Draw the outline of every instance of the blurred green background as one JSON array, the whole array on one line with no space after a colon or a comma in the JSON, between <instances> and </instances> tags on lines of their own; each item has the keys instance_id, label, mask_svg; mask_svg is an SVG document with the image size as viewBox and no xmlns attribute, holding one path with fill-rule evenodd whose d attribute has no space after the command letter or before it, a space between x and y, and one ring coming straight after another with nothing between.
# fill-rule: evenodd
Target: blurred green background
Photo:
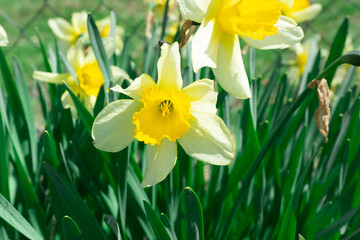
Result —
<instances>
[{"instance_id":1,"label":"blurred green background","mask_svg":"<svg viewBox=\"0 0 360 240\"><path fill-rule=\"evenodd\" d=\"M38 69L42 67L41 55L39 52L38 40L36 36L36 27L46 45L53 45L53 37L50 29L47 24L48 19L54 17L59 16L70 20L72 12L84 10L92 13L97 20L109 15L110 10L114 11L117 17L117 24L125 27L127 34L132 36L130 49L134 51L134 54L140 54L145 28L146 8L144 0L66 0L59 1L55 0L17 0L13 1L5 0L0 0L0 24L4 26L8 34L10 44L5 50L8 59L17 56L23 64L27 75L30 76L33 69ZM353 47L358 48L360 44L360 29L357 23L360 22L360 2L356 0L317 0L316 2L322 4L323 8L322 12L314 21L302 24L306 38L316 35L320 36L320 47L328 49L333 38L345 15L349 16L350 20L350 36L352 37ZM262 51L261 54L266 58L271 58L272 51Z\"/></svg>"}]
</instances>

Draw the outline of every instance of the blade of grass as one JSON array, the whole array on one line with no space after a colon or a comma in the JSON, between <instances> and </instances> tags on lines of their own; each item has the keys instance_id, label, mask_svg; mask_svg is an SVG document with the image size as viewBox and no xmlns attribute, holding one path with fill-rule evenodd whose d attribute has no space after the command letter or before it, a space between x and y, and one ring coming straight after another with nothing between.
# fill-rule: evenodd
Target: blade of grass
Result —
<instances>
[{"instance_id":1,"label":"blade of grass","mask_svg":"<svg viewBox=\"0 0 360 240\"><path fill-rule=\"evenodd\" d=\"M6 199L1 193L0 195L0 217L17 230L30 239L36 240L40 239L39 240L43 239L43 238L31 225Z\"/></svg>"}]
</instances>

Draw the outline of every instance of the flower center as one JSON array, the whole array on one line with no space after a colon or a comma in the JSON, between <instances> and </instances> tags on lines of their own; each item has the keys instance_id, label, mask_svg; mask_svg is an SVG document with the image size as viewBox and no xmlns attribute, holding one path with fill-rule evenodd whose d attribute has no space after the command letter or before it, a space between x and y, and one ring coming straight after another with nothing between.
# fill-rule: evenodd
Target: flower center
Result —
<instances>
[{"instance_id":1,"label":"flower center","mask_svg":"<svg viewBox=\"0 0 360 240\"><path fill-rule=\"evenodd\" d=\"M188 119L192 116L190 112L191 105L187 96L183 92L174 90L164 91L156 87L150 87L142 92L141 96L142 96L141 100L145 106L140 111L134 114L132 122L136 125L136 129L134 133L135 138L140 141L144 141L145 144L157 145L161 145L161 140L165 138L165 137L174 142L179 138L180 138L187 132L190 127Z\"/></svg>"},{"instance_id":2,"label":"flower center","mask_svg":"<svg viewBox=\"0 0 360 240\"><path fill-rule=\"evenodd\" d=\"M240 0L231 4L225 5L219 12L217 19L221 27L225 32L246 36L259 40L263 40L267 36L274 35L277 33L278 27L274 25L277 23L279 18L281 14L281 3L277 0Z\"/></svg>"},{"instance_id":3,"label":"flower center","mask_svg":"<svg viewBox=\"0 0 360 240\"><path fill-rule=\"evenodd\" d=\"M100 89L104 82L104 78L103 77L100 69L96 60L95 62L86 64L81 68L77 69L76 73L79 82L79 86L84 92L87 97L94 96L96 97Z\"/></svg>"},{"instance_id":4,"label":"flower center","mask_svg":"<svg viewBox=\"0 0 360 240\"><path fill-rule=\"evenodd\" d=\"M161 102L160 107L160 108L162 112L162 117L169 117L171 114L172 106L173 108L171 100L165 100Z\"/></svg>"},{"instance_id":5,"label":"flower center","mask_svg":"<svg viewBox=\"0 0 360 240\"><path fill-rule=\"evenodd\" d=\"M106 25L100 32L101 37L104 38L110 35L110 25Z\"/></svg>"}]
</instances>

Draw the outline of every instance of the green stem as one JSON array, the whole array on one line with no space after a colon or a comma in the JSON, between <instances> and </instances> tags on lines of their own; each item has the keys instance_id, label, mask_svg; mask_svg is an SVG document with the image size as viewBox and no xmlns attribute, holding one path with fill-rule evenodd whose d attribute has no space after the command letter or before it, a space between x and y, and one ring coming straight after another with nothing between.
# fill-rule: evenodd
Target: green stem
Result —
<instances>
[{"instance_id":1,"label":"green stem","mask_svg":"<svg viewBox=\"0 0 360 240\"><path fill-rule=\"evenodd\" d=\"M230 233L232 222L237 213L248 188L247 188L250 184L255 174L266 154L270 148L273 142L278 135L279 132L283 127L291 116L303 102L307 96L311 93L312 89L306 88L295 100L286 112L283 114L274 130L270 135L262 149L245 178L242 182L241 187L239 191L233 206L227 219L221 230L219 236L215 239L228 239Z\"/></svg>"}]
</instances>

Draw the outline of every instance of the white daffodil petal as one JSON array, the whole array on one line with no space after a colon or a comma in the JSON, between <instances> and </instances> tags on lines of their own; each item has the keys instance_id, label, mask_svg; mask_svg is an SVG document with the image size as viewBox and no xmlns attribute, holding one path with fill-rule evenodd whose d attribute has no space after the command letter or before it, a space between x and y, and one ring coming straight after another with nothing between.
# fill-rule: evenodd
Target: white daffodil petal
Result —
<instances>
[{"instance_id":1,"label":"white daffodil petal","mask_svg":"<svg viewBox=\"0 0 360 240\"><path fill-rule=\"evenodd\" d=\"M119 100L109 104L99 113L95 119L92 130L92 135L94 142L95 147L103 151L111 152L115 152L119 151L123 149L131 143L134 139L134 133L136 126L132 122L132 120L134 113L140 110L143 104L139 101L129 100Z\"/></svg>"},{"instance_id":2,"label":"white daffodil petal","mask_svg":"<svg viewBox=\"0 0 360 240\"><path fill-rule=\"evenodd\" d=\"M34 71L32 76L33 78L33 79L44 82L56 84L63 84L63 81L67 82L67 79L72 76L68 73L62 74L54 73L39 71Z\"/></svg>"},{"instance_id":3,"label":"white daffodil petal","mask_svg":"<svg viewBox=\"0 0 360 240\"><path fill-rule=\"evenodd\" d=\"M141 93L146 89L150 87L156 87L156 83L154 81L150 76L146 74L142 74L141 76L135 79L129 87L125 89L121 88L121 86L117 85L110 90L114 91L122 93L136 100L142 99L141 98Z\"/></svg>"},{"instance_id":4,"label":"white daffodil petal","mask_svg":"<svg viewBox=\"0 0 360 240\"><path fill-rule=\"evenodd\" d=\"M191 112L205 112L209 113L216 114L217 110L216 108L217 94L214 90L214 81L207 79L201 79L203 80L198 80L189 85L185 88L182 90L188 97L190 101L191 105Z\"/></svg>"},{"instance_id":5,"label":"white daffodil petal","mask_svg":"<svg viewBox=\"0 0 360 240\"><path fill-rule=\"evenodd\" d=\"M72 15L72 16L71 20L74 31L78 34L81 34L87 32L87 19L88 15L86 11L83 11L79 12L74 12Z\"/></svg>"},{"instance_id":6,"label":"white daffodil petal","mask_svg":"<svg viewBox=\"0 0 360 240\"><path fill-rule=\"evenodd\" d=\"M7 46L9 42L8 39L7 34L4 28L0 25L0 46Z\"/></svg>"},{"instance_id":7,"label":"white daffodil petal","mask_svg":"<svg viewBox=\"0 0 360 240\"><path fill-rule=\"evenodd\" d=\"M81 38L80 37L77 41L75 46L71 46L68 51L67 54L67 58L69 62L76 72L76 69L79 68L83 67L85 63L84 59L85 59L84 53L82 48L83 46L83 39Z\"/></svg>"},{"instance_id":8,"label":"white daffodil petal","mask_svg":"<svg viewBox=\"0 0 360 240\"><path fill-rule=\"evenodd\" d=\"M172 142L166 138L161 141L161 145L152 146L148 144L146 147L146 166L144 175L143 180L141 184L142 187L148 187L158 183L164 180L168 175L176 164L177 154L177 147L176 142Z\"/></svg>"},{"instance_id":9,"label":"white daffodil petal","mask_svg":"<svg viewBox=\"0 0 360 240\"><path fill-rule=\"evenodd\" d=\"M158 83L159 88L164 90L171 89L179 90L182 88L183 82L181 74L181 60L179 51L179 47L177 41L171 45L164 43L161 48L161 55L159 59L157 64L158 72Z\"/></svg>"},{"instance_id":10,"label":"white daffodil petal","mask_svg":"<svg viewBox=\"0 0 360 240\"><path fill-rule=\"evenodd\" d=\"M204 113L200 113L196 112L189 120L190 128L186 134L181 138L178 141L188 155L205 162L216 165L227 165L233 160L235 148L232 137L221 118L214 114Z\"/></svg>"},{"instance_id":11,"label":"white daffodil petal","mask_svg":"<svg viewBox=\"0 0 360 240\"><path fill-rule=\"evenodd\" d=\"M120 68L116 66L111 66L112 76L113 74L115 84L122 84L118 82L121 80L122 79L130 79L129 74L128 76L127 72Z\"/></svg>"},{"instance_id":12,"label":"white daffodil petal","mask_svg":"<svg viewBox=\"0 0 360 240\"><path fill-rule=\"evenodd\" d=\"M301 22L313 20L321 11L322 9L322 5L320 4L313 4L306 8L306 9L291 13L295 21L299 23Z\"/></svg>"},{"instance_id":13,"label":"white daffodil petal","mask_svg":"<svg viewBox=\"0 0 360 240\"><path fill-rule=\"evenodd\" d=\"M77 118L77 111L74 103L68 91L66 91L62 94L61 99L61 103L64 109L66 109L70 108L71 113L73 118Z\"/></svg>"},{"instance_id":14,"label":"white daffodil petal","mask_svg":"<svg viewBox=\"0 0 360 240\"><path fill-rule=\"evenodd\" d=\"M284 16L280 16L279 20L276 25L278 28L276 35L267 36L262 40L255 40L249 37L245 36L241 36L248 44L256 48L265 50L266 49L280 49L287 48L301 41L304 35L302 28L298 26L296 22L292 19L288 17Z\"/></svg>"},{"instance_id":15,"label":"white daffodil petal","mask_svg":"<svg viewBox=\"0 0 360 240\"><path fill-rule=\"evenodd\" d=\"M190 0L177 0L178 5L181 13L184 19L188 19L197 22L201 23L204 17L208 7L210 3L210 0L196 0L198 1Z\"/></svg>"},{"instance_id":16,"label":"white daffodil petal","mask_svg":"<svg viewBox=\"0 0 360 240\"><path fill-rule=\"evenodd\" d=\"M198 72L199 69L205 66L216 68L217 64L218 48L222 33L221 27L217 25L215 19L208 20L204 18L204 20L195 34L192 40L192 59L194 72Z\"/></svg>"},{"instance_id":17,"label":"white daffodil petal","mask_svg":"<svg viewBox=\"0 0 360 240\"><path fill-rule=\"evenodd\" d=\"M219 45L217 63L217 67L213 68L213 72L216 78L223 89L234 96L238 98L246 99L251 97L251 93L248 80L243 61L241 53L239 39L237 35L231 34L223 34Z\"/></svg>"},{"instance_id":18,"label":"white daffodil petal","mask_svg":"<svg viewBox=\"0 0 360 240\"><path fill-rule=\"evenodd\" d=\"M74 34L72 25L68 22L62 18L53 18L48 20L48 24L50 28L51 28L53 32L59 39L70 42L74 41L76 38L76 36Z\"/></svg>"}]
</instances>

